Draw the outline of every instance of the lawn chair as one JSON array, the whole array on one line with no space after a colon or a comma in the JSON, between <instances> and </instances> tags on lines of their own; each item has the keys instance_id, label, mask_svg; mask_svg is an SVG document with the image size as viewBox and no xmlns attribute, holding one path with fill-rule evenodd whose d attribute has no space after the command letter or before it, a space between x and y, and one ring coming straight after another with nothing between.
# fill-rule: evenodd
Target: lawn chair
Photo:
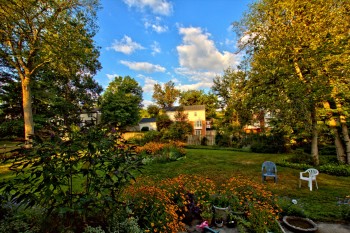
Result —
<instances>
[{"instance_id":1,"label":"lawn chair","mask_svg":"<svg viewBox=\"0 0 350 233\"><path fill-rule=\"evenodd\" d=\"M272 177L274 178L274 182L277 183L277 169L276 164L270 161L265 161L262 165L262 181L263 183L266 179L266 177Z\"/></svg>"},{"instance_id":2,"label":"lawn chair","mask_svg":"<svg viewBox=\"0 0 350 233\"><path fill-rule=\"evenodd\" d=\"M315 181L315 183L318 190L317 180L316 182L316 177L319 173L319 171L317 169L311 168L309 169L308 169L304 172L300 172L299 187L300 189L301 187L301 180L309 181L308 182L308 186L310 189L311 192L312 190L312 181ZM305 174L308 173L308 176L303 176L303 174Z\"/></svg>"}]
</instances>

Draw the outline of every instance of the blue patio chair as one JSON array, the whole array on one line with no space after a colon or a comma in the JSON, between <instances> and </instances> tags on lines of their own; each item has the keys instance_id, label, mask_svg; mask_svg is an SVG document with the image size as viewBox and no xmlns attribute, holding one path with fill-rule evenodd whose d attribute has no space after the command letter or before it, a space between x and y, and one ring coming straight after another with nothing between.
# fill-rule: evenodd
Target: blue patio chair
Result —
<instances>
[{"instance_id":1,"label":"blue patio chair","mask_svg":"<svg viewBox=\"0 0 350 233\"><path fill-rule=\"evenodd\" d=\"M274 178L274 182L277 183L277 169L276 164L270 161L265 161L262 165L262 181L263 183L266 179L266 177L272 177Z\"/></svg>"}]
</instances>

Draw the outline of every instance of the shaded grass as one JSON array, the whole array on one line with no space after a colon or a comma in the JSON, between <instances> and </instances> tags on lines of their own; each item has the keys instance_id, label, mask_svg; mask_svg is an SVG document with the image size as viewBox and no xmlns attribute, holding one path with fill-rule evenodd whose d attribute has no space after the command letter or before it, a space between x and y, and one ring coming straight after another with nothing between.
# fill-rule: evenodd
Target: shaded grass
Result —
<instances>
[{"instance_id":1,"label":"shaded grass","mask_svg":"<svg viewBox=\"0 0 350 233\"><path fill-rule=\"evenodd\" d=\"M261 166L264 161L269 160L274 162L278 162L292 155L259 154L244 152L221 150L195 149L187 149L187 153L186 158L175 162L167 163L154 163L146 166L141 176L149 176L160 180L165 178L169 178L184 174L200 175L211 179L220 184L230 177L241 176L256 182L261 182ZM337 197L344 197L350 194L350 177L340 177L323 174L317 175L317 180L319 188L318 191L315 186L313 191L308 191L307 182L302 182L301 190L299 187L299 174L300 170L284 167L278 167L278 183L274 184L272 179L266 182L266 186L274 193L280 197L285 197L298 200L298 206L303 209L305 215L315 220L324 221L338 221L341 219L340 212L340 208L337 204Z\"/></svg>"}]
</instances>

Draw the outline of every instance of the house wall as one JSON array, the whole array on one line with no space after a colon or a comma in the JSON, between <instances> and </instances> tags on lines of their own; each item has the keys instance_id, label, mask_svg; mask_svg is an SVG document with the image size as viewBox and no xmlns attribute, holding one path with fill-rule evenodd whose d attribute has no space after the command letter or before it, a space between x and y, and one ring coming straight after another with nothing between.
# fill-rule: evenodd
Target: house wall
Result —
<instances>
[{"instance_id":1,"label":"house wall","mask_svg":"<svg viewBox=\"0 0 350 233\"><path fill-rule=\"evenodd\" d=\"M95 125L96 124L97 124L101 122L101 113L99 112L93 112L89 113L81 113L80 115L80 119L83 125L84 124L86 123L84 122L89 122L93 121Z\"/></svg>"},{"instance_id":2,"label":"house wall","mask_svg":"<svg viewBox=\"0 0 350 233\"><path fill-rule=\"evenodd\" d=\"M148 127L150 131L151 130L157 130L157 127L156 122L150 122L148 123L139 123L140 129L140 130L144 127Z\"/></svg>"}]
</instances>

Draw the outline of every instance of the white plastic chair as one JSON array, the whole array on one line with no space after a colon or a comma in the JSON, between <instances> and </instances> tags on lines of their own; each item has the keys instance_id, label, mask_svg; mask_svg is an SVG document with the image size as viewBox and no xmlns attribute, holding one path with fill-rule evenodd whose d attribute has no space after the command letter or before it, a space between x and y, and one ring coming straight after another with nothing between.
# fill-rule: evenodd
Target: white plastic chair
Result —
<instances>
[{"instance_id":1,"label":"white plastic chair","mask_svg":"<svg viewBox=\"0 0 350 233\"><path fill-rule=\"evenodd\" d=\"M319 173L320 172L316 169L312 168L309 169L308 169L304 172L300 172L299 188L301 188L301 180L309 181L308 182L308 186L310 189L311 192L312 190L312 181L315 181L315 183L318 190L317 180L316 182L316 177ZM303 174L305 174L308 173L308 176L303 176Z\"/></svg>"}]
</instances>

